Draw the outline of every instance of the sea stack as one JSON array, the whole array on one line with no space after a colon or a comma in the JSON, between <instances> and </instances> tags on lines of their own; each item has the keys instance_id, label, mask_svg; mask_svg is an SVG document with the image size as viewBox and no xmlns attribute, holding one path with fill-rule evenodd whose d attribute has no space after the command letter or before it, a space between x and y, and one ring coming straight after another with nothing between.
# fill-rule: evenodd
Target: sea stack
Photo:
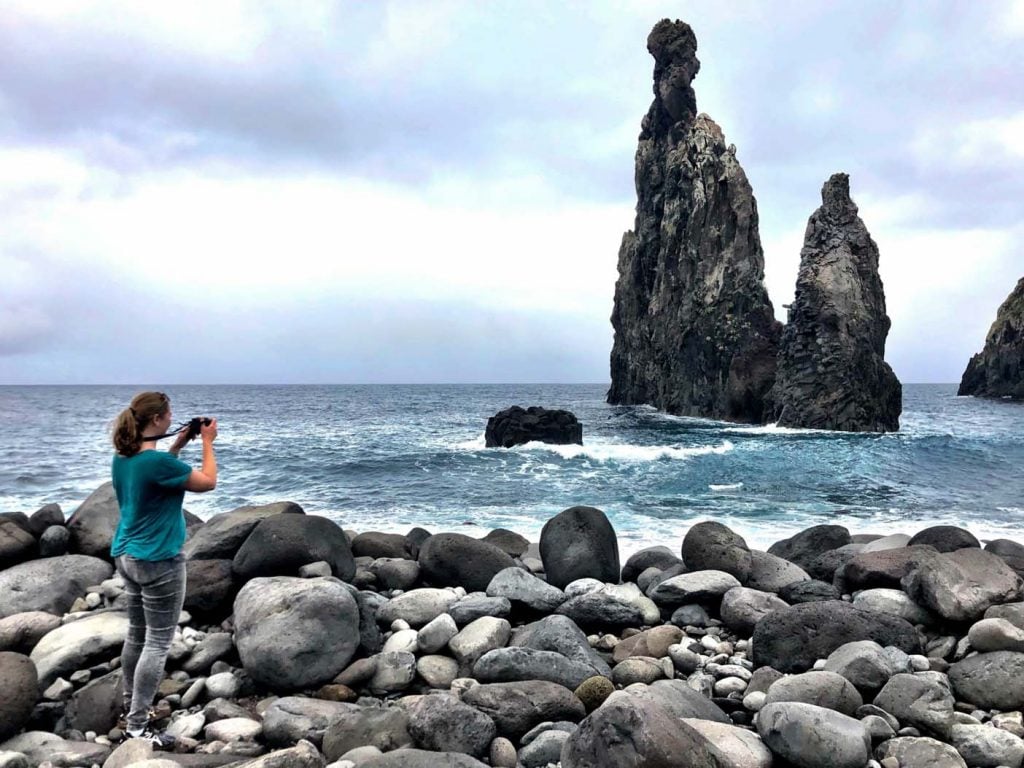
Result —
<instances>
[{"instance_id":1,"label":"sea stack","mask_svg":"<svg viewBox=\"0 0 1024 768\"><path fill-rule=\"evenodd\" d=\"M773 417L782 426L861 432L888 432L898 430L902 403L902 385L884 358L885 341L891 324L886 312L883 286L878 272L879 252L849 195L849 175L837 172L822 186L822 206L810 217L806 230L794 301L791 305L779 352L776 382L770 397Z\"/></svg>"},{"instance_id":2,"label":"sea stack","mask_svg":"<svg viewBox=\"0 0 1024 768\"><path fill-rule=\"evenodd\" d=\"M615 331L608 402L614 404L649 404L670 413L746 422L762 422L766 397L774 379L780 327L763 283L764 261L759 237L756 201L732 145L726 145L722 130L706 115L697 113L692 81L699 69L695 35L687 23L665 20L656 24L648 38L647 47L654 59L654 100L642 123L636 158L637 207L634 229L625 233L620 247L612 323Z\"/></svg>"},{"instance_id":3,"label":"sea stack","mask_svg":"<svg viewBox=\"0 0 1024 768\"><path fill-rule=\"evenodd\" d=\"M1024 278L1022 278L1000 308L987 336L983 351L971 358L963 375L958 392L959 395L972 395L983 397L1024 400Z\"/></svg>"}]
</instances>

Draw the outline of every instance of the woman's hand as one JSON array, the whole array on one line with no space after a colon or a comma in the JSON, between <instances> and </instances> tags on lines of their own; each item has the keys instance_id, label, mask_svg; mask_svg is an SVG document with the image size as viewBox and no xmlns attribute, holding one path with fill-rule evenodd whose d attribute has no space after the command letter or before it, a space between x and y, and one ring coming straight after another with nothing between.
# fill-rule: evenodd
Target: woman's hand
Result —
<instances>
[{"instance_id":1,"label":"woman's hand","mask_svg":"<svg viewBox=\"0 0 1024 768\"><path fill-rule=\"evenodd\" d=\"M173 443L169 449L169 452L176 456L177 456L182 449L188 442L188 438L187 431L183 431L178 434Z\"/></svg>"},{"instance_id":2,"label":"woman's hand","mask_svg":"<svg viewBox=\"0 0 1024 768\"><path fill-rule=\"evenodd\" d=\"M217 419L212 418L209 425L202 425L200 429L200 433L203 441L211 443L216 439L218 433L217 426Z\"/></svg>"}]
</instances>

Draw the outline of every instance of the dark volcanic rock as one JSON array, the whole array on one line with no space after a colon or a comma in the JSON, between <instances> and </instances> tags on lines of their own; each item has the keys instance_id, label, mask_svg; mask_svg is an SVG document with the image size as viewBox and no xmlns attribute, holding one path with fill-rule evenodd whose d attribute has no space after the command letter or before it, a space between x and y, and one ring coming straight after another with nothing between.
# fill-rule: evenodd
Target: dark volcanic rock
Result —
<instances>
[{"instance_id":1,"label":"dark volcanic rock","mask_svg":"<svg viewBox=\"0 0 1024 768\"><path fill-rule=\"evenodd\" d=\"M37 549L37 543L32 534L10 519L0 519L0 570L33 557Z\"/></svg>"},{"instance_id":2,"label":"dark volcanic rock","mask_svg":"<svg viewBox=\"0 0 1024 768\"><path fill-rule=\"evenodd\" d=\"M707 521L691 526L684 538L681 548L682 559L691 571L708 570L721 570L734 576L744 584L750 575L752 564L751 553L744 539L727 527L714 521Z\"/></svg>"},{"instance_id":3,"label":"dark volcanic rock","mask_svg":"<svg viewBox=\"0 0 1024 768\"><path fill-rule=\"evenodd\" d=\"M799 532L791 538L776 542L768 549L768 553L785 559L806 570L815 559L826 552L834 550L851 543L850 531L841 525L817 525Z\"/></svg>"},{"instance_id":4,"label":"dark volcanic rock","mask_svg":"<svg viewBox=\"0 0 1024 768\"><path fill-rule=\"evenodd\" d=\"M974 535L965 529L954 526L942 525L926 528L919 532L909 540L908 546L921 545L930 545L940 552L950 552L964 548L980 548L981 544Z\"/></svg>"},{"instance_id":5,"label":"dark volcanic rock","mask_svg":"<svg viewBox=\"0 0 1024 768\"><path fill-rule=\"evenodd\" d=\"M576 579L590 577L606 582L617 583L620 575L620 564L616 532L603 511L591 507L577 506L565 510L549 520L542 528L539 545L540 552L548 582L561 589Z\"/></svg>"},{"instance_id":6,"label":"dark volcanic rock","mask_svg":"<svg viewBox=\"0 0 1024 768\"><path fill-rule=\"evenodd\" d=\"M110 560L110 547L120 519L120 512L112 482L108 482L102 485L86 498L67 522L72 552Z\"/></svg>"},{"instance_id":7,"label":"dark volcanic rock","mask_svg":"<svg viewBox=\"0 0 1024 768\"><path fill-rule=\"evenodd\" d=\"M432 536L425 541L420 551L418 560L423 578L430 583L439 586L463 586L469 591L485 591L491 580L499 571L516 565L508 554L494 545L458 533L440 533Z\"/></svg>"},{"instance_id":8,"label":"dark volcanic rock","mask_svg":"<svg viewBox=\"0 0 1024 768\"><path fill-rule=\"evenodd\" d=\"M636 581L637 577L645 570L652 567L663 571L669 567L682 565L682 560L671 552L666 546L654 546L640 550L629 557L622 569L621 577L623 582L630 581Z\"/></svg>"},{"instance_id":9,"label":"dark volcanic rock","mask_svg":"<svg viewBox=\"0 0 1024 768\"><path fill-rule=\"evenodd\" d=\"M997 555L1021 576L1024 577L1024 546L1017 542L1006 539L997 539L988 542L984 549Z\"/></svg>"},{"instance_id":10,"label":"dark volcanic rock","mask_svg":"<svg viewBox=\"0 0 1024 768\"><path fill-rule=\"evenodd\" d=\"M636 158L637 213L633 230L625 233L620 247L612 322L615 331L608 402L614 404L650 404L671 413L752 422L762 422L765 398L774 379L778 342L781 331L763 283L764 260L758 232L758 212L751 188L732 146L727 146L721 129L706 115L697 115L695 96L691 84L699 69L694 32L686 23L663 20L654 27L646 44L654 60L654 100L642 123Z\"/></svg>"},{"instance_id":11,"label":"dark volcanic rock","mask_svg":"<svg viewBox=\"0 0 1024 768\"><path fill-rule=\"evenodd\" d=\"M370 531L357 534L352 541L351 548L354 557L389 558L416 559L410 555L409 541L405 535Z\"/></svg>"},{"instance_id":12,"label":"dark volcanic rock","mask_svg":"<svg viewBox=\"0 0 1024 768\"><path fill-rule=\"evenodd\" d=\"M186 590L183 608L204 615L226 615L231 612L233 601L239 585L235 583L231 559L213 559L211 560L189 560L186 564Z\"/></svg>"},{"instance_id":13,"label":"dark volcanic rock","mask_svg":"<svg viewBox=\"0 0 1024 768\"><path fill-rule=\"evenodd\" d=\"M320 561L329 563L333 575L345 581L351 580L355 573L355 564L348 540L340 527L329 519L315 515L277 514L260 521L234 556L232 570L243 580L261 576L296 575L301 566Z\"/></svg>"},{"instance_id":14,"label":"dark volcanic rock","mask_svg":"<svg viewBox=\"0 0 1024 768\"><path fill-rule=\"evenodd\" d=\"M0 652L0 742L17 733L29 718L38 697L38 678L35 666L28 656L12 652Z\"/></svg>"},{"instance_id":15,"label":"dark volcanic rock","mask_svg":"<svg viewBox=\"0 0 1024 768\"><path fill-rule=\"evenodd\" d=\"M794 302L791 306L779 351L777 377L770 395L771 417L783 426L862 432L889 432L898 430L902 403L902 386L884 359L885 342L890 326L878 267L879 253L849 195L849 178L845 173L834 174L822 188L823 205L810 217L805 234Z\"/></svg>"},{"instance_id":16,"label":"dark volcanic rock","mask_svg":"<svg viewBox=\"0 0 1024 768\"><path fill-rule=\"evenodd\" d=\"M32 514L29 520L29 525L32 533L36 536L41 536L44 531L51 526L65 524L65 519L60 506L54 503L50 503L45 505Z\"/></svg>"},{"instance_id":17,"label":"dark volcanic rock","mask_svg":"<svg viewBox=\"0 0 1024 768\"><path fill-rule=\"evenodd\" d=\"M958 395L973 395L981 397L1004 398L1024 400L1024 278L1021 278L1012 292L999 309L995 320L988 333L983 351L971 358L963 375L958 391Z\"/></svg>"},{"instance_id":18,"label":"dark volcanic rock","mask_svg":"<svg viewBox=\"0 0 1024 768\"><path fill-rule=\"evenodd\" d=\"M488 420L485 432L486 447L501 447L508 448L534 441L555 444L582 444L582 427L575 415L566 410L547 409L537 406L532 406L526 409L519 406L513 406L498 413Z\"/></svg>"},{"instance_id":19,"label":"dark volcanic rock","mask_svg":"<svg viewBox=\"0 0 1024 768\"><path fill-rule=\"evenodd\" d=\"M893 645L908 653L921 653L921 644L916 629L904 619L893 616L860 610L842 601L808 602L768 613L757 623L753 635L754 659L755 667L770 666L782 672L799 672L809 670L817 659L827 657L830 653L846 643L859 640L873 640L883 646Z\"/></svg>"},{"instance_id":20,"label":"dark volcanic rock","mask_svg":"<svg viewBox=\"0 0 1024 768\"><path fill-rule=\"evenodd\" d=\"M214 559L233 558L248 536L261 521L274 515L285 513L292 514L304 514L303 510L298 504L291 502L277 502L259 506L244 506L230 512L217 514L191 532L183 548L183 552L188 559Z\"/></svg>"}]
</instances>

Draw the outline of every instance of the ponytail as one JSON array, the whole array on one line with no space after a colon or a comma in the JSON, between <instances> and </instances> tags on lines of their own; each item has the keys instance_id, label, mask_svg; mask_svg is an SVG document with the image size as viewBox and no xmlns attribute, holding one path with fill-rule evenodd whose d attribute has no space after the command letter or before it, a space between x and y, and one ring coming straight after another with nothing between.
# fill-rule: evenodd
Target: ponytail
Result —
<instances>
[{"instance_id":1,"label":"ponytail","mask_svg":"<svg viewBox=\"0 0 1024 768\"><path fill-rule=\"evenodd\" d=\"M112 429L113 444L118 454L127 457L137 454L141 448L143 431L152 420L166 413L169 407L169 400L165 394L157 392L143 392L134 397L129 407L124 410L115 418Z\"/></svg>"}]
</instances>

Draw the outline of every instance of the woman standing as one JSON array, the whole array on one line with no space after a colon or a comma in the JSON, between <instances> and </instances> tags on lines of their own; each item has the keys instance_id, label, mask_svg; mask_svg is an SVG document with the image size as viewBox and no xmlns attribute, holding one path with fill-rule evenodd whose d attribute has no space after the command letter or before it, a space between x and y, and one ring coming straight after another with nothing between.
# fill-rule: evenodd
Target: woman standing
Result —
<instances>
[{"instance_id":1,"label":"woman standing","mask_svg":"<svg viewBox=\"0 0 1024 768\"><path fill-rule=\"evenodd\" d=\"M182 506L185 491L206 492L216 488L217 468L213 445L218 433L215 419L200 428L203 447L202 470L194 470L177 456L189 439L188 430L180 432L168 452L156 451L157 440L170 430L172 416L169 398L160 392L145 392L137 395L114 422L113 441L116 451L112 461L112 481L120 509L120 520L110 551L127 588L129 627L121 658L127 736L148 738L158 747L168 746L167 737L149 728L149 709L159 685L184 600L186 566L181 551L186 533Z\"/></svg>"}]
</instances>

